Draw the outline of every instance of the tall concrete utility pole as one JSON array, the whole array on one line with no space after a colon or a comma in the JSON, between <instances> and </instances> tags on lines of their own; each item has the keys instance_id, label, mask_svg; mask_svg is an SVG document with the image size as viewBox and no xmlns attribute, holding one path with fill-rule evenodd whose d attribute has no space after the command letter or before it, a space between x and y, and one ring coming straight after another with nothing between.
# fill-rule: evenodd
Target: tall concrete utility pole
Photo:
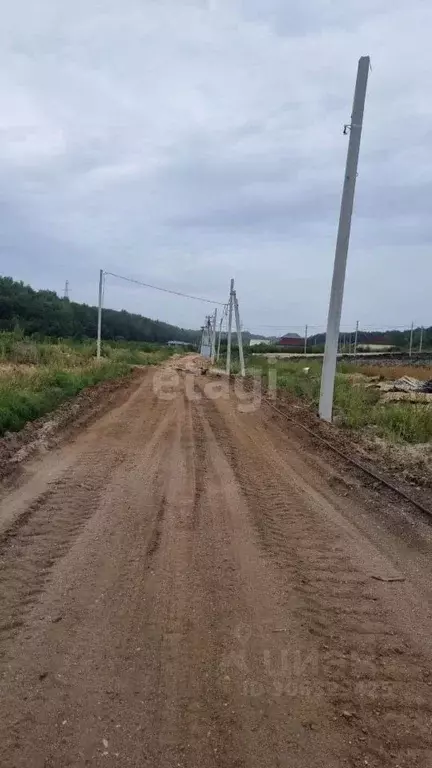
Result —
<instances>
[{"instance_id":1,"label":"tall concrete utility pole","mask_svg":"<svg viewBox=\"0 0 432 768\"><path fill-rule=\"evenodd\" d=\"M216 357L216 361L219 361L220 355L221 339L223 323L224 317L226 313L226 306L220 320L219 330L218 339L217 353Z\"/></svg>"},{"instance_id":2,"label":"tall concrete utility pole","mask_svg":"<svg viewBox=\"0 0 432 768\"><path fill-rule=\"evenodd\" d=\"M233 295L234 302L234 306L237 332L239 353L240 369L241 376L245 378L245 367L241 327L238 302L235 290Z\"/></svg>"},{"instance_id":3,"label":"tall concrete utility pole","mask_svg":"<svg viewBox=\"0 0 432 768\"><path fill-rule=\"evenodd\" d=\"M305 355L307 354L307 350L308 332L308 325L305 326L304 345L304 353Z\"/></svg>"},{"instance_id":4,"label":"tall concrete utility pole","mask_svg":"<svg viewBox=\"0 0 432 768\"><path fill-rule=\"evenodd\" d=\"M348 250L360 147L362 130L364 109L370 63L370 56L364 56L359 59L351 120L351 124L344 127L344 134L348 129L350 133L340 214L329 308L324 358L322 371L319 413L321 418L331 422L332 418L334 387L341 316Z\"/></svg>"},{"instance_id":5,"label":"tall concrete utility pole","mask_svg":"<svg viewBox=\"0 0 432 768\"><path fill-rule=\"evenodd\" d=\"M101 337L102 315L102 307L103 285L103 280L104 274L102 269L100 270L99 281L98 306L98 313L97 336L97 359L99 360L101 356Z\"/></svg>"},{"instance_id":6,"label":"tall concrete utility pole","mask_svg":"<svg viewBox=\"0 0 432 768\"><path fill-rule=\"evenodd\" d=\"M419 353L421 353L423 348L423 338L424 330L423 325L420 330L419 350Z\"/></svg>"},{"instance_id":7,"label":"tall concrete utility pole","mask_svg":"<svg viewBox=\"0 0 432 768\"><path fill-rule=\"evenodd\" d=\"M203 329L200 352L201 356L206 358L211 359L212 353L212 320L211 316L206 316L205 324Z\"/></svg>"},{"instance_id":8,"label":"tall concrete utility pole","mask_svg":"<svg viewBox=\"0 0 432 768\"><path fill-rule=\"evenodd\" d=\"M412 322L410 334L409 351L409 357L412 357L413 341L414 326L414 322Z\"/></svg>"},{"instance_id":9,"label":"tall concrete utility pole","mask_svg":"<svg viewBox=\"0 0 432 768\"><path fill-rule=\"evenodd\" d=\"M229 306L228 313L228 323L227 346L226 369L227 375L230 375L231 367L231 352L232 330L233 301L234 293L234 279L231 279L230 288Z\"/></svg>"},{"instance_id":10,"label":"tall concrete utility pole","mask_svg":"<svg viewBox=\"0 0 432 768\"><path fill-rule=\"evenodd\" d=\"M354 356L358 355L357 354L358 336L359 325L359 321L357 319L356 324L356 328L354 342Z\"/></svg>"},{"instance_id":11,"label":"tall concrete utility pole","mask_svg":"<svg viewBox=\"0 0 432 768\"><path fill-rule=\"evenodd\" d=\"M212 329L211 352L211 361L213 365L215 361L216 351L216 335L217 313L217 307L214 312L212 324Z\"/></svg>"}]
</instances>

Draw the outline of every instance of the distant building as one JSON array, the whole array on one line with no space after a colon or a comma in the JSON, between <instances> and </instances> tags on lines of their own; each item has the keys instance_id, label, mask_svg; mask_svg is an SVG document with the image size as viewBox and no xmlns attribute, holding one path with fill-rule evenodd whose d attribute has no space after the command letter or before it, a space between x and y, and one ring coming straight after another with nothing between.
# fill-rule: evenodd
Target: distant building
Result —
<instances>
[{"instance_id":1,"label":"distant building","mask_svg":"<svg viewBox=\"0 0 432 768\"><path fill-rule=\"evenodd\" d=\"M373 332L371 333L365 333L359 332L357 349L360 351L371 352L382 352L391 351L394 347L394 343L393 345L390 334L386 333Z\"/></svg>"},{"instance_id":2,"label":"distant building","mask_svg":"<svg viewBox=\"0 0 432 768\"><path fill-rule=\"evenodd\" d=\"M304 343L304 339L298 334L294 333L288 333L281 337L278 343L282 346L286 346L299 347Z\"/></svg>"},{"instance_id":3,"label":"distant building","mask_svg":"<svg viewBox=\"0 0 432 768\"><path fill-rule=\"evenodd\" d=\"M179 341L172 340L174 341L168 341L167 344L169 346L186 347L190 345L191 344L189 342Z\"/></svg>"},{"instance_id":4,"label":"distant building","mask_svg":"<svg viewBox=\"0 0 432 768\"><path fill-rule=\"evenodd\" d=\"M267 345L270 343L269 339L250 339L249 344L250 348L251 347L263 344L263 345Z\"/></svg>"},{"instance_id":5,"label":"distant building","mask_svg":"<svg viewBox=\"0 0 432 768\"><path fill-rule=\"evenodd\" d=\"M394 345L378 344L373 343L371 344L367 343L357 344L357 350L365 352L388 352L394 350Z\"/></svg>"}]
</instances>

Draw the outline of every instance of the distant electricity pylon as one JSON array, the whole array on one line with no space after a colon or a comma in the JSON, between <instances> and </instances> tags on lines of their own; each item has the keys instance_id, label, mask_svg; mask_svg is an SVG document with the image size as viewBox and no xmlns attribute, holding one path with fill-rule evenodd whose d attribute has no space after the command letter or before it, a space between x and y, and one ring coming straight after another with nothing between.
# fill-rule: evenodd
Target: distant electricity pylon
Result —
<instances>
[{"instance_id":1,"label":"distant electricity pylon","mask_svg":"<svg viewBox=\"0 0 432 768\"><path fill-rule=\"evenodd\" d=\"M65 282L64 293L64 297L65 299L69 299L69 282L67 279Z\"/></svg>"},{"instance_id":2,"label":"distant electricity pylon","mask_svg":"<svg viewBox=\"0 0 432 768\"><path fill-rule=\"evenodd\" d=\"M319 410L319 415L323 419L331 422L332 417L335 375L346 269L358 164L368 77L370 66L370 59L368 55L359 59L351 122L343 128L345 134L349 131L350 136L349 141L337 239L326 335L325 351L322 371Z\"/></svg>"}]
</instances>

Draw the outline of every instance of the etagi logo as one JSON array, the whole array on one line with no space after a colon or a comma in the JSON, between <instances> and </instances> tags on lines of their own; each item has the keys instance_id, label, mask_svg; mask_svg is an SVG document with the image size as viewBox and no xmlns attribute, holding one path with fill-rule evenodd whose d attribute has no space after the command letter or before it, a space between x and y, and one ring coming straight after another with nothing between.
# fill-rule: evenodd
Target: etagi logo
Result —
<instances>
[{"instance_id":1,"label":"etagi logo","mask_svg":"<svg viewBox=\"0 0 432 768\"><path fill-rule=\"evenodd\" d=\"M187 371L182 377L176 370L164 368L155 371L153 378L153 391L160 400L173 401L182 392L189 402L199 402L206 399L216 401L221 399L226 400L235 398L237 410L242 413L251 413L258 410L262 404L263 390L266 389L266 397L274 397L277 386L276 369L269 369L268 380L263 380L261 370L250 369L247 379L236 377L233 386L227 377L210 375L203 385L203 377Z\"/></svg>"}]
</instances>

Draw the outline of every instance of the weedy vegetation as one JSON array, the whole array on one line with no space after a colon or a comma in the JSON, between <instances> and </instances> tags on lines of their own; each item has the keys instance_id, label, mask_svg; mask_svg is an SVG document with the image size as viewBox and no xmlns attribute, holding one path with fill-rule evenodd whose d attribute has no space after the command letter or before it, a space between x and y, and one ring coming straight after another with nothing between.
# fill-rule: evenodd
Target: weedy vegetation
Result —
<instances>
[{"instance_id":1,"label":"weedy vegetation","mask_svg":"<svg viewBox=\"0 0 432 768\"><path fill-rule=\"evenodd\" d=\"M103 344L101 362L96 361L96 343L60 340L37 342L13 333L0 333L0 436L9 431L19 431L26 423L51 411L68 398L72 397L85 388L106 380L127 376L134 366L159 364L172 355L175 350L155 344L134 342L108 342Z\"/></svg>"},{"instance_id":2,"label":"weedy vegetation","mask_svg":"<svg viewBox=\"0 0 432 768\"><path fill-rule=\"evenodd\" d=\"M370 434L393 442L412 443L416 444L432 442L432 404L403 402L387 403L380 402L380 393L378 389L367 387L368 377L378 376L393 380L408 375L425 380L432 378L432 368L421 368L404 366L394 367L365 366L343 363L338 366L335 385L334 413L337 423L346 428L366 430ZM289 392L300 398L312 409L317 410L319 401L321 369L322 365L320 361L312 360L268 362L265 357L248 358L248 372L262 375L265 383L268 379L269 368L276 368L278 389ZM362 374L366 379L355 380L348 374Z\"/></svg>"}]
</instances>

